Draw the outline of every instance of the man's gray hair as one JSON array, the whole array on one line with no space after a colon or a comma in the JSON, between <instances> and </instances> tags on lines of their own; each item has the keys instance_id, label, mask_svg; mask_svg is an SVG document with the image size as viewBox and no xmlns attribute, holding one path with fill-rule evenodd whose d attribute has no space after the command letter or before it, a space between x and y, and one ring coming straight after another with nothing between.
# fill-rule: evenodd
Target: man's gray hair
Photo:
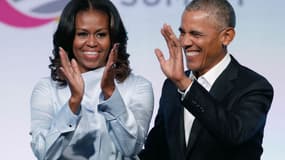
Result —
<instances>
[{"instance_id":1,"label":"man's gray hair","mask_svg":"<svg viewBox=\"0 0 285 160\"><path fill-rule=\"evenodd\" d=\"M203 11L209 13L209 15L214 16L215 18L215 20L218 26L223 28L228 27L232 27L234 28L236 23L236 19L235 12L231 4L226 0L193 0L186 6L185 10L188 11Z\"/></svg>"}]
</instances>

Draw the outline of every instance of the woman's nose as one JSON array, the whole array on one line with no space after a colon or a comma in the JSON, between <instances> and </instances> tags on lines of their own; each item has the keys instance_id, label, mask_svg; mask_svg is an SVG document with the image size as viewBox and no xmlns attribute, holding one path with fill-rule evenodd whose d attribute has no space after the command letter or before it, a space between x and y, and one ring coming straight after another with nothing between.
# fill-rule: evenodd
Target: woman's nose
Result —
<instances>
[{"instance_id":1,"label":"woman's nose","mask_svg":"<svg viewBox=\"0 0 285 160\"><path fill-rule=\"evenodd\" d=\"M88 37L87 44L89 47L95 47L97 45L97 41L96 37L91 35L91 36Z\"/></svg>"}]
</instances>

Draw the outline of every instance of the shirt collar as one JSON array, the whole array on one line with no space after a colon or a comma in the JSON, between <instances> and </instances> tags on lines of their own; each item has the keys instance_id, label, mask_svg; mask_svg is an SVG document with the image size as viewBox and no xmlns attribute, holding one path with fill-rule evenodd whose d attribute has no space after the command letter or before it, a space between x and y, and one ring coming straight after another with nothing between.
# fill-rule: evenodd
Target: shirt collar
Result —
<instances>
[{"instance_id":1,"label":"shirt collar","mask_svg":"<svg viewBox=\"0 0 285 160\"><path fill-rule=\"evenodd\" d=\"M106 66L102 67L86 72L81 74L85 83L91 81L89 82L96 81L100 81L102 77L105 67Z\"/></svg>"},{"instance_id":2,"label":"shirt collar","mask_svg":"<svg viewBox=\"0 0 285 160\"><path fill-rule=\"evenodd\" d=\"M198 78L198 82L206 89L209 91L214 83L215 81L219 76L225 69L229 64L231 60L231 58L229 54L227 53L222 60L213 67L207 72L203 75ZM191 72L189 76L192 79L196 79L194 75L191 70Z\"/></svg>"}]
</instances>

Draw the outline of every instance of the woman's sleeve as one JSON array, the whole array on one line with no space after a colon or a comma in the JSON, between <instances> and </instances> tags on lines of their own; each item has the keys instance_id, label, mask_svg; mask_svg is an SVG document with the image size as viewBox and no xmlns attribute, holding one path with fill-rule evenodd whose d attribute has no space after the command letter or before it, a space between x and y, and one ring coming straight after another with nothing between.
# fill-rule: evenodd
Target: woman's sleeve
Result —
<instances>
[{"instance_id":1,"label":"woman's sleeve","mask_svg":"<svg viewBox=\"0 0 285 160\"><path fill-rule=\"evenodd\" d=\"M128 86L131 91L131 98L127 103L123 100L122 96L117 87L116 87L114 92L112 96L107 100L99 104L99 110L104 116L109 126L109 133L115 145L120 152L125 156L133 156L138 154L141 150L143 146L148 132L150 121L152 116L154 101L153 95L153 91L151 83L144 79L140 77L136 81L135 85Z\"/></svg>"},{"instance_id":2,"label":"woman's sleeve","mask_svg":"<svg viewBox=\"0 0 285 160\"><path fill-rule=\"evenodd\" d=\"M66 145L67 140L66 135L74 130L76 126L79 117L73 114L69 107L67 103L62 106L56 107L57 103L54 102L52 93L52 89L51 85L47 79L40 81L34 88L32 94L30 103L31 105L31 137L32 135L31 146L33 151L35 155L39 160L46 159L57 159L61 154Z\"/></svg>"}]
</instances>

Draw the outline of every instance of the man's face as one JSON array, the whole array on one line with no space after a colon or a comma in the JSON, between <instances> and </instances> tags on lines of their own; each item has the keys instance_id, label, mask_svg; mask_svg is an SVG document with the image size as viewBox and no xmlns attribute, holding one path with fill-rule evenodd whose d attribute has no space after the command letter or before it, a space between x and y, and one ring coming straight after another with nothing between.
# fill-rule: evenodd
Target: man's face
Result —
<instances>
[{"instance_id":1,"label":"man's face","mask_svg":"<svg viewBox=\"0 0 285 160\"><path fill-rule=\"evenodd\" d=\"M188 68L192 70L197 76L203 75L205 73L220 61L224 56L226 51L223 48L223 28L219 28L216 23L215 17L206 12L202 11L184 11L182 18L180 29L180 36L179 38L184 51Z\"/></svg>"}]
</instances>

